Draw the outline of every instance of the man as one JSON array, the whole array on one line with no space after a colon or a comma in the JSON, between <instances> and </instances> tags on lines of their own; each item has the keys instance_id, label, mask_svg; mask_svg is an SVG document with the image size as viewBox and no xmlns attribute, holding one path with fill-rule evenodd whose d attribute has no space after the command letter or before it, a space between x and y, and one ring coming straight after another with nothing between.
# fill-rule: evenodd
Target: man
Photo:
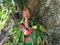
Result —
<instances>
[{"instance_id":1,"label":"man","mask_svg":"<svg viewBox=\"0 0 60 45\"><path fill-rule=\"evenodd\" d=\"M31 10L28 8L23 8L25 9L21 12L23 12L22 15L23 13L24 22L23 22L25 26L25 28L29 30L31 27L29 26L29 22L31 15ZM32 39L28 36L29 37L25 37L24 40L25 44L23 45L32 45ZM32 33L28 34L31 35L31 34ZM27 44L27 42L28 42L28 43Z\"/></svg>"},{"instance_id":2,"label":"man","mask_svg":"<svg viewBox=\"0 0 60 45\"><path fill-rule=\"evenodd\" d=\"M31 19L31 10L28 8L24 8L22 12L23 16L23 22L21 22L25 25L23 26L20 25L20 29L22 30L25 36L24 38L24 42L25 44L23 45L44 45L44 40L43 42L44 38L45 35L44 35L46 32L44 28L43 30L43 27L40 23L39 21L34 21L32 17ZM21 27L24 27L24 29L22 28ZM42 43L41 44L41 42L42 42Z\"/></svg>"}]
</instances>

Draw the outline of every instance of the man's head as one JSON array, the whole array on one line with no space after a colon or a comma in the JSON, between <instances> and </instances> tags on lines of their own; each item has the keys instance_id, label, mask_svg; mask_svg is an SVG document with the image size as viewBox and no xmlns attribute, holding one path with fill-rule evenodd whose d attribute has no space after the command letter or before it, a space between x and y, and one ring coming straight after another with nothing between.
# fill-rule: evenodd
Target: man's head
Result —
<instances>
[{"instance_id":1,"label":"man's head","mask_svg":"<svg viewBox=\"0 0 60 45\"><path fill-rule=\"evenodd\" d=\"M28 8L24 8L23 11L23 17L26 18L30 19L31 14L31 10Z\"/></svg>"}]
</instances>

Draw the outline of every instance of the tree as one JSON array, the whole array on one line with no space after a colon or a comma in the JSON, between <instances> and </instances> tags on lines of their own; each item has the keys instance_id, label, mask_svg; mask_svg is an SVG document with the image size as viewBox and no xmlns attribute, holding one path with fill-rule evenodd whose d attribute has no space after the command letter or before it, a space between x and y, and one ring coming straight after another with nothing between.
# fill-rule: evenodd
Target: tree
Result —
<instances>
[{"instance_id":1,"label":"tree","mask_svg":"<svg viewBox=\"0 0 60 45\"><path fill-rule=\"evenodd\" d=\"M44 28L45 26L48 30L48 32L52 32L50 31L54 32L54 33L59 35L60 31L60 22L59 24L60 20L60 0L14 0L18 10L19 14L19 18L22 18L22 11L26 4L28 8L29 7L31 9L32 13L32 18L34 18L37 22L37 20L41 21L42 25L44 25ZM57 38L58 38L58 37L57 36Z\"/></svg>"},{"instance_id":2,"label":"tree","mask_svg":"<svg viewBox=\"0 0 60 45\"><path fill-rule=\"evenodd\" d=\"M39 20L41 21L45 27L47 27L47 28L49 30L49 29L52 29L52 30L59 30L60 28L59 28L59 25L60 24L59 21L60 19L59 19L59 16L60 16L59 14L60 14L59 11L60 10L59 5L60 5L60 3L59 3L60 1L58 0L56 1L56 0L27 0L27 1L23 0L23 2L25 1L25 4L27 2L26 6L27 5L27 7L29 7L32 10L32 14L35 19L38 19L39 16ZM18 11L21 11L24 7L23 3L15 3L21 6L18 6L19 8L18 9L22 9ZM38 16L36 17L36 16ZM19 0L18 0L19 1ZM20 1L21 1L21 0ZM22 8L23 7L23 8ZM58 26L58 27L57 26ZM56 27L57 27L57 28ZM57 29L58 28L58 29Z\"/></svg>"},{"instance_id":3,"label":"tree","mask_svg":"<svg viewBox=\"0 0 60 45\"><path fill-rule=\"evenodd\" d=\"M41 21L43 26L44 25L48 29L48 32L54 33L53 32L56 34L57 34L56 36L59 35L60 31L59 31L60 30L60 23L59 22L60 22L60 13L59 12L60 12L60 0L58 0L56 1L56 0L27 0L27 4L26 5L27 5L27 7L29 7L32 10L32 14L33 16L32 16L35 20L38 20L39 19L39 21ZM20 9L21 9L21 7L24 7L24 6L21 6L22 4L21 5L17 3L18 5L20 5L19 7L20 7ZM21 11L21 10L20 10ZM57 38L58 38L58 37Z\"/></svg>"}]
</instances>

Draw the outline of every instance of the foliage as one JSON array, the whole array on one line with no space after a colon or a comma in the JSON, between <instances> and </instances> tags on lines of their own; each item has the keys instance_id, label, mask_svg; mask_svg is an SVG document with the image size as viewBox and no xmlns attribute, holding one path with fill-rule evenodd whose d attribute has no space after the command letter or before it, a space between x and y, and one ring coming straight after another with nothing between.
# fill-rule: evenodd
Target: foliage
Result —
<instances>
[{"instance_id":1,"label":"foliage","mask_svg":"<svg viewBox=\"0 0 60 45\"><path fill-rule=\"evenodd\" d=\"M6 11L8 10L3 10L5 11L0 11L0 31L2 29L4 25L8 20L7 12Z\"/></svg>"},{"instance_id":2,"label":"foliage","mask_svg":"<svg viewBox=\"0 0 60 45\"><path fill-rule=\"evenodd\" d=\"M5 24L9 19L9 17L8 17L10 14L10 12L13 16L15 12L16 13L17 10L15 4L14 0L2 0L4 1L0 2L0 30L3 29L3 28Z\"/></svg>"},{"instance_id":3,"label":"foliage","mask_svg":"<svg viewBox=\"0 0 60 45\"><path fill-rule=\"evenodd\" d=\"M15 14L13 13L17 13L15 12L17 11L15 6L14 1L19 4L20 4L24 7L26 4L28 0L3 0L3 1L0 6L1 10L0 8L0 31L8 20L10 18L8 17L10 14L10 12L13 16ZM34 33L30 36L32 39L34 43L34 45L40 45L38 44L43 45L44 45L45 35L46 37L45 33L48 31L45 31L46 29L45 30L43 26L39 26L40 24L40 22L36 22L35 24L38 24L34 26L34 22L33 24L34 21L31 21L30 23L32 27L33 25L34 31ZM15 26L13 29L12 36L13 34L14 38L13 42L17 44L18 43L24 43L24 35L22 31L21 31L19 27L20 23L24 22L22 21L20 22L16 25ZM7 43L6 44L6 45L10 45L12 43L9 42ZM40 28L37 27L38 25L39 27ZM13 3L12 4L12 2L13 2ZM37 30L37 28L38 28L38 29Z\"/></svg>"},{"instance_id":4,"label":"foliage","mask_svg":"<svg viewBox=\"0 0 60 45\"><path fill-rule=\"evenodd\" d=\"M27 5L28 0L13 0L18 4L19 4L23 7Z\"/></svg>"},{"instance_id":5,"label":"foliage","mask_svg":"<svg viewBox=\"0 0 60 45\"><path fill-rule=\"evenodd\" d=\"M3 44L6 45L12 45L12 43L10 42L5 43L7 44Z\"/></svg>"},{"instance_id":6,"label":"foliage","mask_svg":"<svg viewBox=\"0 0 60 45\"><path fill-rule=\"evenodd\" d=\"M44 42L45 42L46 32L47 32L46 29L42 25L41 26L39 26L39 28L37 27L37 25L34 26L34 24L33 21L30 22L33 28L34 28L34 32L31 35L30 37L33 40L33 43L34 45L44 45ZM14 43L23 43L24 44L24 35L23 32L19 29L19 25L25 21L21 21L15 26L13 30L13 35L14 35ZM40 29L42 29L40 30ZM23 20L23 19L22 19ZM37 24L37 23L36 24ZM43 29L43 30L42 30Z\"/></svg>"},{"instance_id":7,"label":"foliage","mask_svg":"<svg viewBox=\"0 0 60 45\"><path fill-rule=\"evenodd\" d=\"M24 41L24 35L20 29L19 27L20 23L20 21L13 29L12 35L13 33L14 38L13 42L16 43L20 43Z\"/></svg>"}]
</instances>

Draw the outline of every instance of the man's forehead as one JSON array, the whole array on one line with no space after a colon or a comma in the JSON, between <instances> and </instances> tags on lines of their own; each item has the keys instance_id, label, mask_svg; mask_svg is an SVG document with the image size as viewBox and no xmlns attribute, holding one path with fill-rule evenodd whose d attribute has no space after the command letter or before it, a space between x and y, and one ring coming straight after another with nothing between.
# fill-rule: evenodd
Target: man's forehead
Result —
<instances>
[{"instance_id":1,"label":"man's forehead","mask_svg":"<svg viewBox=\"0 0 60 45\"><path fill-rule=\"evenodd\" d=\"M23 12L28 11L29 12L31 11L27 8L23 10Z\"/></svg>"}]
</instances>

